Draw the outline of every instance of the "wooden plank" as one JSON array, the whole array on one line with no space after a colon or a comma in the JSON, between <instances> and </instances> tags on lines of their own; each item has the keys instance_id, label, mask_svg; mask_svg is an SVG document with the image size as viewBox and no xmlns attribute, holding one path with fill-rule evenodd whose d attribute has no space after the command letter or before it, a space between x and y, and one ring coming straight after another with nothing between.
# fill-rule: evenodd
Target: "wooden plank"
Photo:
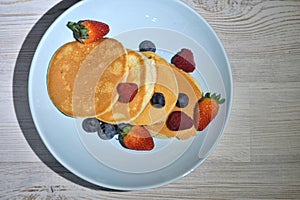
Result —
<instances>
[{"instance_id":1,"label":"wooden plank","mask_svg":"<svg viewBox=\"0 0 300 200\"><path fill-rule=\"evenodd\" d=\"M215 199L231 199L235 198L250 199L255 196L258 199L297 199L300 194L299 188L300 186L299 179L294 175L300 172L298 163L290 163L286 164L255 162L251 163L237 162L206 162L199 168L185 177L175 182L157 189L150 189L142 191L119 192L108 190L89 184L74 176L64 169L56 165L50 166L62 176L60 176L53 172L43 164L39 163L0 163L1 174L0 185L0 197L11 199L32 198L45 199L49 198L60 199L118 199L116 198L128 199L206 199L210 198Z\"/></svg>"},{"instance_id":2,"label":"wooden plank","mask_svg":"<svg viewBox=\"0 0 300 200\"><path fill-rule=\"evenodd\" d=\"M253 111L250 113L253 126L251 126L251 160L255 162L259 161L264 163L265 161L282 163L287 162L300 162L300 139L299 135L300 131L300 100L299 102L300 94L300 86L299 82L292 82L286 83L279 83L281 84L269 83L255 83L251 84L251 93L261 97L266 96L263 98L257 98L253 96L250 101L250 109Z\"/></svg>"}]
</instances>

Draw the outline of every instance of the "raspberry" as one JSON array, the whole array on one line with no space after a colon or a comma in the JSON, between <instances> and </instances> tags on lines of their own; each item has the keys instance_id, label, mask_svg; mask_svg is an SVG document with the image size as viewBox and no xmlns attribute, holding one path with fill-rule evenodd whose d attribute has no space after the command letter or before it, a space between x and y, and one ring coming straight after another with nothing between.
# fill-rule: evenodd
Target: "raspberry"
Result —
<instances>
[{"instance_id":1,"label":"raspberry","mask_svg":"<svg viewBox=\"0 0 300 200\"><path fill-rule=\"evenodd\" d=\"M171 113L168 118L166 124L169 129L173 131L183 130L191 128L193 125L193 120L183 112L179 111L175 111Z\"/></svg>"},{"instance_id":2,"label":"raspberry","mask_svg":"<svg viewBox=\"0 0 300 200\"><path fill-rule=\"evenodd\" d=\"M182 50L172 57L171 62L173 64L180 69L181 69L186 72L193 72L195 70L195 66L194 57L192 51L188 49L183 48Z\"/></svg>"},{"instance_id":3,"label":"raspberry","mask_svg":"<svg viewBox=\"0 0 300 200\"><path fill-rule=\"evenodd\" d=\"M137 93L138 92L138 88L137 84L133 83L120 83L117 87L117 92L119 93L119 97L118 101L123 103L127 103L131 102Z\"/></svg>"}]
</instances>

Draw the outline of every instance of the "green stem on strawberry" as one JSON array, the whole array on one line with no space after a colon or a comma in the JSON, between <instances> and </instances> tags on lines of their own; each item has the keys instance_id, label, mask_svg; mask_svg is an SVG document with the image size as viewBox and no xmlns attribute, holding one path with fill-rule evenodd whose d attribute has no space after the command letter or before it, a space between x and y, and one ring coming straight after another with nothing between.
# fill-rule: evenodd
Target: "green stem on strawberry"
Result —
<instances>
[{"instance_id":1,"label":"green stem on strawberry","mask_svg":"<svg viewBox=\"0 0 300 200\"><path fill-rule=\"evenodd\" d=\"M129 126L125 126L121 131L121 133L123 137L130 132L130 131L132 127L133 126L127 125Z\"/></svg>"},{"instance_id":2,"label":"green stem on strawberry","mask_svg":"<svg viewBox=\"0 0 300 200\"><path fill-rule=\"evenodd\" d=\"M129 126L125 126L125 127L121 129L118 139L120 143L123 147L127 148L125 144L124 143L124 138L130 131L132 127L131 125L127 125Z\"/></svg>"},{"instance_id":3,"label":"green stem on strawberry","mask_svg":"<svg viewBox=\"0 0 300 200\"><path fill-rule=\"evenodd\" d=\"M210 94L209 92L207 93L206 93L204 97L207 98L208 98L215 100L218 104L222 104L226 101L225 100L223 97L221 100L221 95L219 94L217 95L216 93Z\"/></svg>"},{"instance_id":4,"label":"green stem on strawberry","mask_svg":"<svg viewBox=\"0 0 300 200\"><path fill-rule=\"evenodd\" d=\"M78 41L82 43L84 43L83 39L88 39L89 37L88 33L88 29L83 25L79 22L78 23L74 22L68 22L67 25L68 29L69 27L73 32L74 38Z\"/></svg>"}]
</instances>

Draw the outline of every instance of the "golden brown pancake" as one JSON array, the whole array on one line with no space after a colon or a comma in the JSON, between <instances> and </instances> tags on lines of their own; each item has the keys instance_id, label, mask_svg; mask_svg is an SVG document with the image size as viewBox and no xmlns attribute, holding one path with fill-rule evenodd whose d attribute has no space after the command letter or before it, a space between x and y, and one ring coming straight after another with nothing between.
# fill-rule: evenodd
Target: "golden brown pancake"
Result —
<instances>
[{"instance_id":1,"label":"golden brown pancake","mask_svg":"<svg viewBox=\"0 0 300 200\"><path fill-rule=\"evenodd\" d=\"M94 43L88 44L82 44L78 42L71 42L64 45L55 53L50 63L48 71L48 92L51 99L55 106L62 112L67 115L77 117L92 117L99 113L105 112L110 107L112 102L118 100L111 97L111 92L116 84L122 80L123 76L127 70L126 67L127 52L121 43L113 39L102 39Z\"/></svg>"},{"instance_id":2,"label":"golden brown pancake","mask_svg":"<svg viewBox=\"0 0 300 200\"><path fill-rule=\"evenodd\" d=\"M132 124L137 125L149 125L164 121L169 114L175 106L177 100L178 92L177 81L173 69L169 67L169 63L164 59L158 56L152 52L143 52L148 58L154 60L154 65L156 69L157 76L157 80L154 89L154 93L163 93L165 100L165 106L161 108L156 108L152 105L150 101L148 103L146 107L136 119L132 121Z\"/></svg>"},{"instance_id":3,"label":"golden brown pancake","mask_svg":"<svg viewBox=\"0 0 300 200\"><path fill-rule=\"evenodd\" d=\"M193 118L193 114L195 105L198 100L202 97L202 91L199 85L198 84L191 75L179 69L173 65L168 65L174 70L178 85L179 93L183 93L187 95L189 98L189 102L187 106L183 108L179 108L176 105L172 111L181 111L188 115L189 117ZM164 122L154 124L146 127L151 133L154 137L163 138L178 137L176 138L184 140L196 135L196 130L194 126L189 129L177 131L173 131L169 129L166 125L164 120Z\"/></svg>"},{"instance_id":4,"label":"golden brown pancake","mask_svg":"<svg viewBox=\"0 0 300 200\"><path fill-rule=\"evenodd\" d=\"M48 91L50 98L54 104L60 111L69 116L73 116L73 109L72 102L73 102L72 98L74 82L80 67L80 64L84 61L86 57L101 41L85 45L75 41L73 42L67 43L62 46L57 50L53 56L49 65L47 76L47 83Z\"/></svg>"},{"instance_id":5,"label":"golden brown pancake","mask_svg":"<svg viewBox=\"0 0 300 200\"><path fill-rule=\"evenodd\" d=\"M96 117L100 120L109 123L129 123L137 117L145 108L147 104L150 100L153 94L154 90L154 85L156 81L156 70L152 61L148 59L143 54L133 51L128 51L127 68L128 66L128 76L124 82L129 83L135 83L138 87L138 91L132 101L128 103L123 103L118 101L113 105L111 109L106 112ZM116 92L117 84L112 94L117 95L117 90Z\"/></svg>"}]
</instances>

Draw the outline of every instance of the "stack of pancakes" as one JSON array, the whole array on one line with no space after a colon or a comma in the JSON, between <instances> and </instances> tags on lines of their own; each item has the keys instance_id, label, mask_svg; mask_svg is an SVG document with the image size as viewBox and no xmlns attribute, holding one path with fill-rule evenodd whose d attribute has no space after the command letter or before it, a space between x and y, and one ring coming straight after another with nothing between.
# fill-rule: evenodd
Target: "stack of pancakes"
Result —
<instances>
[{"instance_id":1,"label":"stack of pancakes","mask_svg":"<svg viewBox=\"0 0 300 200\"><path fill-rule=\"evenodd\" d=\"M82 44L76 41L65 44L56 51L51 60L48 70L47 80L49 96L55 106L63 113L68 116L75 117L95 117L102 121L113 124L125 123L129 123L133 125L143 125L150 131L153 136L163 138L176 137L180 139L186 139L197 134L194 127L186 130L174 131L169 130L165 123L168 116L171 112L180 110L192 118L195 104L202 96L202 92L200 87L189 74L175 67L153 52L138 52L127 49L117 40L109 38L105 38L90 44ZM138 86L138 90L132 101L128 103L118 102L119 94L116 87L121 83L133 83ZM165 100L165 106L161 108L154 107L151 103L151 99L154 93L163 93ZM179 93L185 93L189 98L189 104L184 108L175 107Z\"/></svg>"}]
</instances>

